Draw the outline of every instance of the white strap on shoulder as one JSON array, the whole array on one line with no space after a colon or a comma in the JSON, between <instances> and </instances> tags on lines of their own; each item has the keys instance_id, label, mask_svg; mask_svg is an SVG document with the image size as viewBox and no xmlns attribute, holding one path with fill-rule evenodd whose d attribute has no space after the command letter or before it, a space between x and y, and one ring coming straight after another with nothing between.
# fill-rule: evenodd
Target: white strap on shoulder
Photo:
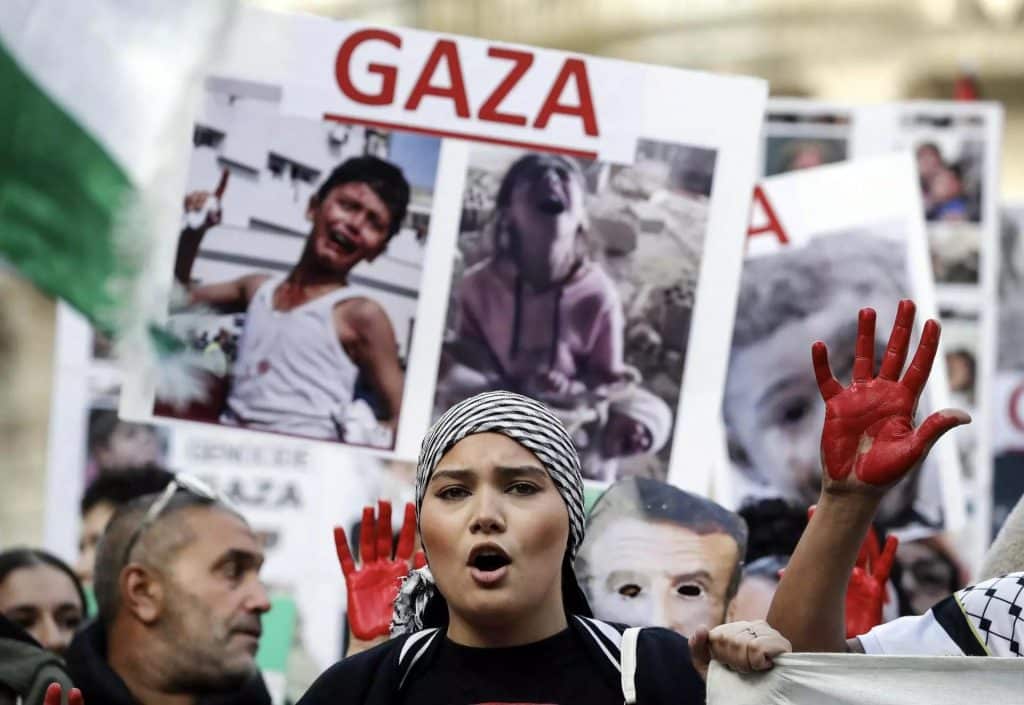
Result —
<instances>
[{"instance_id":1,"label":"white strap on shoulder","mask_svg":"<svg viewBox=\"0 0 1024 705\"><path fill-rule=\"evenodd\" d=\"M438 628L428 628L415 633L408 638L402 648L399 655L399 667L402 674L399 685L399 691L403 687L406 680L413 667L416 663L423 655L439 632ZM412 657L406 662L406 658L414 646L421 641L422 644Z\"/></svg>"},{"instance_id":2,"label":"white strap on shoulder","mask_svg":"<svg viewBox=\"0 0 1024 705\"><path fill-rule=\"evenodd\" d=\"M638 637L642 628L632 627L625 630L622 636L620 655L621 663L621 683L625 705L635 705L637 701L636 674L637 664L637 655Z\"/></svg>"}]
</instances>

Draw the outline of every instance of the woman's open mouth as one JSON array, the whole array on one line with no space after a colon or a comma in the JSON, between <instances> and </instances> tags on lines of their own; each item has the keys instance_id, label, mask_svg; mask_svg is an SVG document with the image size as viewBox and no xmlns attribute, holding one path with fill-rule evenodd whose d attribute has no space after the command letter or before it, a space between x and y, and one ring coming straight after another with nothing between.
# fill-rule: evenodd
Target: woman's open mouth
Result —
<instances>
[{"instance_id":1,"label":"woman's open mouth","mask_svg":"<svg viewBox=\"0 0 1024 705\"><path fill-rule=\"evenodd\" d=\"M468 563L471 575L478 584L485 587L493 586L500 582L507 574L511 559L501 547L494 544L485 544L472 549Z\"/></svg>"}]
</instances>

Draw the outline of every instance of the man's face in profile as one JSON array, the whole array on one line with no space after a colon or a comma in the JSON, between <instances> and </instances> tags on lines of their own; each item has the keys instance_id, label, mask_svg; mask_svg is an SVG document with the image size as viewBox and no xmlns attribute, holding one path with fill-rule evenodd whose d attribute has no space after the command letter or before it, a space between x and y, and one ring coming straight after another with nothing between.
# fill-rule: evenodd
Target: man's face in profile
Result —
<instances>
[{"instance_id":1,"label":"man's face in profile","mask_svg":"<svg viewBox=\"0 0 1024 705\"><path fill-rule=\"evenodd\" d=\"M724 622L728 587L738 560L738 547L733 538L723 533L701 535L680 525L666 521L649 521L625 516L611 521L594 540L585 546L590 573L586 578L586 588L589 601L597 618L637 626L659 626L669 628L689 638L699 626L715 627Z\"/></svg>"},{"instance_id":2,"label":"man's face in profile","mask_svg":"<svg viewBox=\"0 0 1024 705\"><path fill-rule=\"evenodd\" d=\"M243 520L226 511L202 507L184 509L189 528L197 538L181 549L166 567L167 614L163 626L167 639L182 646L167 666L175 686L183 692L202 693L222 692L239 687L255 670L255 656L261 632L261 617L270 607L266 591L258 575L264 556L258 538Z\"/></svg>"}]
</instances>

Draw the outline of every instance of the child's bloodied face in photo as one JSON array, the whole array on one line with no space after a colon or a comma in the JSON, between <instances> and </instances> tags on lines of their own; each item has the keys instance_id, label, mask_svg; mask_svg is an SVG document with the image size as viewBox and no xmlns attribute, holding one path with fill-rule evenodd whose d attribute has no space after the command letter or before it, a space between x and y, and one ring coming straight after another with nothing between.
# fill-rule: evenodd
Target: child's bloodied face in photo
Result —
<instances>
[{"instance_id":1,"label":"child's bloodied face in photo","mask_svg":"<svg viewBox=\"0 0 1024 705\"><path fill-rule=\"evenodd\" d=\"M745 479L802 508L817 502L821 484L821 434L825 409L810 363L810 346L819 339L827 345L834 375L845 384L850 383L857 331L855 312L867 305L877 310L878 329L875 339L875 368L881 361L887 340L886 328L894 318L897 301L905 295L902 244L865 233L853 232L816 238L804 246L748 260L743 275L723 404L730 458ZM909 481L885 498L880 514L883 522L900 513L916 496L916 481Z\"/></svg>"},{"instance_id":2,"label":"child's bloodied face in photo","mask_svg":"<svg viewBox=\"0 0 1024 705\"><path fill-rule=\"evenodd\" d=\"M509 171L499 197L499 206L504 207L510 245L526 277L536 285L545 284L565 276L576 257L577 239L585 219L583 181L579 168L564 158L551 155L531 154L517 162Z\"/></svg>"},{"instance_id":3,"label":"child's bloodied face in photo","mask_svg":"<svg viewBox=\"0 0 1024 705\"><path fill-rule=\"evenodd\" d=\"M317 261L324 268L344 274L361 260L371 260L382 252L387 243L391 224L391 218L387 205L369 185L363 182L349 182L333 187L321 201L312 201L308 213L313 223L311 245Z\"/></svg>"}]
</instances>

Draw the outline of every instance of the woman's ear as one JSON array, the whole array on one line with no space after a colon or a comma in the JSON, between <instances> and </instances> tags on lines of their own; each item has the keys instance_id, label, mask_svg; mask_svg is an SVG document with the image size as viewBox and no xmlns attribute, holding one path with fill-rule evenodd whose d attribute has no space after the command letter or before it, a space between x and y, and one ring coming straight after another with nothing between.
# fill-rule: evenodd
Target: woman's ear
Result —
<instances>
[{"instance_id":1,"label":"woman's ear","mask_svg":"<svg viewBox=\"0 0 1024 705\"><path fill-rule=\"evenodd\" d=\"M311 222L314 220L316 211L319 207L320 203L315 193L309 199L305 216L307 220Z\"/></svg>"},{"instance_id":2,"label":"woman's ear","mask_svg":"<svg viewBox=\"0 0 1024 705\"><path fill-rule=\"evenodd\" d=\"M153 570L138 564L132 563L123 569L120 578L120 593L123 606L134 618L145 624L151 624L159 618L163 611L165 594L164 587L160 578Z\"/></svg>"}]
</instances>

